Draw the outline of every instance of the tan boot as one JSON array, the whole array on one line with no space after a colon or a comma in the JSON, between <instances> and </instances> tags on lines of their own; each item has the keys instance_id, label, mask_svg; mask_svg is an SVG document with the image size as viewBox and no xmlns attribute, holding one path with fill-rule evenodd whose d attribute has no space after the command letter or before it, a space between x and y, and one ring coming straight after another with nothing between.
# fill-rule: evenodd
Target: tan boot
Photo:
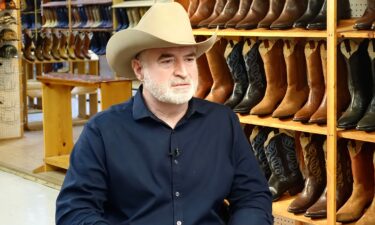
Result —
<instances>
[{"instance_id":1,"label":"tan boot","mask_svg":"<svg viewBox=\"0 0 375 225\"><path fill-rule=\"evenodd\" d=\"M44 39L43 43L43 47L42 51L44 60L51 60L52 58L51 54L52 44L52 34L48 32L47 32Z\"/></svg>"},{"instance_id":2,"label":"tan boot","mask_svg":"<svg viewBox=\"0 0 375 225\"><path fill-rule=\"evenodd\" d=\"M213 80L212 77L208 63L207 58L205 54L204 54L197 59L198 73L199 73L198 80L198 85L197 90L194 96L198 98L200 98L204 99L208 94L213 84Z\"/></svg>"},{"instance_id":3,"label":"tan boot","mask_svg":"<svg viewBox=\"0 0 375 225\"><path fill-rule=\"evenodd\" d=\"M201 21L209 17L213 12L215 4L215 1L209 0L200 0L196 10L194 14L190 17L190 20L192 27L196 27Z\"/></svg>"},{"instance_id":4,"label":"tan boot","mask_svg":"<svg viewBox=\"0 0 375 225\"><path fill-rule=\"evenodd\" d=\"M85 58L82 52L82 48L83 44L84 35L83 33L79 33L78 35L77 33L75 40L75 44L74 53L76 57L80 59L84 59Z\"/></svg>"},{"instance_id":5,"label":"tan boot","mask_svg":"<svg viewBox=\"0 0 375 225\"><path fill-rule=\"evenodd\" d=\"M324 79L322 66L320 54L320 46L322 42L313 41L309 41L305 47L305 54L307 65L307 75L308 83L310 90L308 99L306 103L295 115L293 119L295 121L307 122L310 118L316 111L322 101L324 95L325 89Z\"/></svg>"},{"instance_id":6,"label":"tan boot","mask_svg":"<svg viewBox=\"0 0 375 225\"><path fill-rule=\"evenodd\" d=\"M74 31L70 33L68 45L68 55L70 59L76 59L76 57L74 53L75 46L76 32Z\"/></svg>"},{"instance_id":7,"label":"tan boot","mask_svg":"<svg viewBox=\"0 0 375 225\"><path fill-rule=\"evenodd\" d=\"M52 46L51 53L52 57L56 60L60 60L59 49L60 38L60 34L56 31L52 33Z\"/></svg>"},{"instance_id":8,"label":"tan boot","mask_svg":"<svg viewBox=\"0 0 375 225\"><path fill-rule=\"evenodd\" d=\"M285 40L284 49L284 55L286 64L287 74L287 90L284 98L280 104L274 112L273 111L272 117L279 118L284 118L292 116L301 108L306 101L308 97L309 89L307 83L306 69L306 65L304 51L304 42L296 40L297 41Z\"/></svg>"},{"instance_id":9,"label":"tan boot","mask_svg":"<svg viewBox=\"0 0 375 225\"><path fill-rule=\"evenodd\" d=\"M189 18L194 14L197 9L199 4L199 0L190 0L189 3L188 10L187 10Z\"/></svg>"},{"instance_id":10,"label":"tan boot","mask_svg":"<svg viewBox=\"0 0 375 225\"><path fill-rule=\"evenodd\" d=\"M69 57L67 51L67 44L68 32L66 31L62 31L60 35L59 52L60 57L65 60L68 60Z\"/></svg>"},{"instance_id":11,"label":"tan boot","mask_svg":"<svg viewBox=\"0 0 375 225\"><path fill-rule=\"evenodd\" d=\"M350 197L346 203L340 208L336 215L337 221L345 223L355 221L359 219L363 215L365 207L371 204L374 196L374 180L370 178L374 177L372 157L373 155L373 149L371 149L371 144L358 141L356 141L354 146L349 144L349 151L351 160L353 180L354 180L353 187L353 191Z\"/></svg>"},{"instance_id":12,"label":"tan boot","mask_svg":"<svg viewBox=\"0 0 375 225\"><path fill-rule=\"evenodd\" d=\"M210 92L206 98L206 100L218 103L224 103L229 96L232 92L233 88L233 82L231 74L226 62L224 55L228 41L222 38L222 39L218 40L214 45L206 54L210 70L212 75L213 81L213 85Z\"/></svg>"},{"instance_id":13,"label":"tan boot","mask_svg":"<svg viewBox=\"0 0 375 225\"><path fill-rule=\"evenodd\" d=\"M261 102L257 104L253 109L252 107L250 114L255 115L264 115L271 114L284 97L286 92L287 87L286 74L286 67L284 58L283 53L283 40L279 39L280 40L265 40L260 44L259 51L264 63L265 73L267 84L265 94Z\"/></svg>"}]
</instances>

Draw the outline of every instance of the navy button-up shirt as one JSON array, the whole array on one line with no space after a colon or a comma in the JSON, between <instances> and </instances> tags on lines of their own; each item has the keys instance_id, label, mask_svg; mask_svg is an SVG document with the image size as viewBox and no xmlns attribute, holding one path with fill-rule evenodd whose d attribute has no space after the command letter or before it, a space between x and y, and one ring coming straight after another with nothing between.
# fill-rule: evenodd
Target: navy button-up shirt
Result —
<instances>
[{"instance_id":1,"label":"navy button-up shirt","mask_svg":"<svg viewBox=\"0 0 375 225\"><path fill-rule=\"evenodd\" d=\"M187 113L173 129L157 118L147 109L140 90L130 101L112 107L98 114L88 122L73 149L68 170L60 193L57 200L56 221L58 225L91 224L102 225L106 224L121 225L220 225L224 223L218 214L225 198L229 200L231 212L229 225L273 225L271 197L266 180L262 174L236 116L228 107L194 98L190 101Z\"/></svg>"}]
</instances>

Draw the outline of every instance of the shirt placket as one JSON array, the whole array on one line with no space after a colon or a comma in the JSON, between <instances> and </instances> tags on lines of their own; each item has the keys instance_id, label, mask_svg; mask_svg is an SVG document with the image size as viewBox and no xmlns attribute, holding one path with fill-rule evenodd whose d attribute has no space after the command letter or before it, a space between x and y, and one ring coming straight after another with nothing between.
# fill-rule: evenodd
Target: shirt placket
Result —
<instances>
[{"instance_id":1,"label":"shirt placket","mask_svg":"<svg viewBox=\"0 0 375 225\"><path fill-rule=\"evenodd\" d=\"M180 158L181 150L179 147L177 137L175 130L172 130L171 135L171 142L170 149L171 155L172 183L172 197L174 213L173 218L174 216L174 224L177 225L182 225L183 223L182 199L181 184L181 177Z\"/></svg>"}]
</instances>

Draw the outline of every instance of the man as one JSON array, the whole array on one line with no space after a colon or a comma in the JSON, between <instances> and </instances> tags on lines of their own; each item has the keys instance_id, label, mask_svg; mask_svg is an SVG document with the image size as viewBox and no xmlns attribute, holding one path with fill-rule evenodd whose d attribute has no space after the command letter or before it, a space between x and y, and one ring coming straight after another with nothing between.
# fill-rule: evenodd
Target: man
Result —
<instances>
[{"instance_id":1,"label":"man","mask_svg":"<svg viewBox=\"0 0 375 225\"><path fill-rule=\"evenodd\" d=\"M220 212L224 198L230 202L229 225L267 225L273 224L271 197L266 180L261 173L236 116L229 108L192 97L197 87L198 76L196 59L213 45L217 35L197 44L194 39L188 17L182 6L177 3L156 3L144 16L136 27L116 33L110 40L107 47L107 58L110 65L117 73L132 78L136 77L143 83L138 92L131 100L100 113L87 123L71 154L70 166L57 201L56 221L58 225L88 224L151 225L217 225L224 224Z\"/></svg>"}]
</instances>

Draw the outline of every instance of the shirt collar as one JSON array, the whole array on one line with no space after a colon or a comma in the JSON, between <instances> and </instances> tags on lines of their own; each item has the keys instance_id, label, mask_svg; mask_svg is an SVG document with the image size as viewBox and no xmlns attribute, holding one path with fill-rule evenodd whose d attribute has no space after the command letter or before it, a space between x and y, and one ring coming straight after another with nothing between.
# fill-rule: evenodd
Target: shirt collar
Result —
<instances>
[{"instance_id":1,"label":"shirt collar","mask_svg":"<svg viewBox=\"0 0 375 225\"><path fill-rule=\"evenodd\" d=\"M144 101L142 94L143 87L141 85L138 90L133 99L133 116L135 120L143 119L144 118L149 117L153 118L155 117L152 112L148 109ZM189 102L189 104L187 112L184 117L185 118L190 118L193 114L197 113L202 114L206 114L209 110L201 104L201 100L194 98L192 98Z\"/></svg>"}]
</instances>

